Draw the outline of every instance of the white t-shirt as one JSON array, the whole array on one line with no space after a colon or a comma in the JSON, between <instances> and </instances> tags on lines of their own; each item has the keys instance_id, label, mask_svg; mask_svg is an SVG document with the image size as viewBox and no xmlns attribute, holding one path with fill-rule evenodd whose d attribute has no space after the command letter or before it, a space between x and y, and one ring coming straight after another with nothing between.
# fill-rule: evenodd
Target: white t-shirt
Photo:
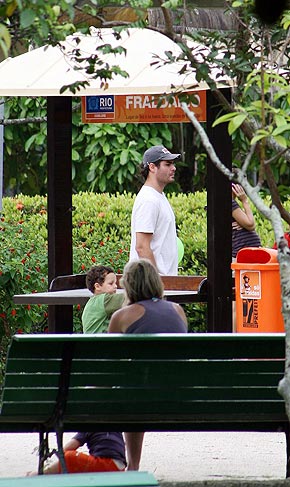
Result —
<instances>
[{"instance_id":1,"label":"white t-shirt","mask_svg":"<svg viewBox=\"0 0 290 487\"><path fill-rule=\"evenodd\" d=\"M175 217L173 211L164 193L160 193L150 186L143 186L137 195L134 203L131 220L131 239L130 260L135 260L139 258L135 249L136 245L136 233L152 233L151 248L154 255L157 266L158 272L163 275L178 275L178 256Z\"/></svg>"}]
</instances>

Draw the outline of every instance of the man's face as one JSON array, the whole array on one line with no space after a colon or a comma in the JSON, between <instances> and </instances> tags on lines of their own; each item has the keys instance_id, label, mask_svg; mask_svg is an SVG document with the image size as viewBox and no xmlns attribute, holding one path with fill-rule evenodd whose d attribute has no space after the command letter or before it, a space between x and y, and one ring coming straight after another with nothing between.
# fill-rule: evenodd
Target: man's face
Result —
<instances>
[{"instance_id":1,"label":"man's face","mask_svg":"<svg viewBox=\"0 0 290 487\"><path fill-rule=\"evenodd\" d=\"M159 183L165 186L166 185L174 181L176 169L174 160L170 160L172 161L161 161L159 167L155 166L156 168L156 178L158 182Z\"/></svg>"}]
</instances>

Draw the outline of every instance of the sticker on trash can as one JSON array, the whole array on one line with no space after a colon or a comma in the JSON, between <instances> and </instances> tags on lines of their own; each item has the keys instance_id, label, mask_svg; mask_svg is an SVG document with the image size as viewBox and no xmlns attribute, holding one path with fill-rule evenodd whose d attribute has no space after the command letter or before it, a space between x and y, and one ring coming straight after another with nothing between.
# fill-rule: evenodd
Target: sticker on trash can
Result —
<instances>
[{"instance_id":1,"label":"sticker on trash can","mask_svg":"<svg viewBox=\"0 0 290 487\"><path fill-rule=\"evenodd\" d=\"M260 271L240 270L240 297L243 299L247 298L248 299L261 299L261 294L260 275Z\"/></svg>"},{"instance_id":2,"label":"sticker on trash can","mask_svg":"<svg viewBox=\"0 0 290 487\"><path fill-rule=\"evenodd\" d=\"M259 317L258 308L258 301L255 299L243 299L242 302L243 325L243 327L254 328L258 328L258 321Z\"/></svg>"}]
</instances>

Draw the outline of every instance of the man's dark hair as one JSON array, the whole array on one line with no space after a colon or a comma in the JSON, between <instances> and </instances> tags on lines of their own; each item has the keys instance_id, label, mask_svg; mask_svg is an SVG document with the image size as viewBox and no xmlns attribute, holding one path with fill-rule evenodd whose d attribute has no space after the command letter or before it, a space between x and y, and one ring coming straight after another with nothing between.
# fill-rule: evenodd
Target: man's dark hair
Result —
<instances>
[{"instance_id":1,"label":"man's dark hair","mask_svg":"<svg viewBox=\"0 0 290 487\"><path fill-rule=\"evenodd\" d=\"M144 178L145 182L147 178L149 173L149 163L144 165L142 162L140 169L140 172L141 176ZM161 160L157 161L153 163L158 167L160 166Z\"/></svg>"}]
</instances>

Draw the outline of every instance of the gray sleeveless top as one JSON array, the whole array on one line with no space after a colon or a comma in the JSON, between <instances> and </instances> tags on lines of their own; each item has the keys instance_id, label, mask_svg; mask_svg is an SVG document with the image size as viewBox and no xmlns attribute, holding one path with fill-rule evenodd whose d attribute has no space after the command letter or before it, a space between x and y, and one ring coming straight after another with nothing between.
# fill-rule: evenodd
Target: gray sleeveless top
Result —
<instances>
[{"instance_id":1,"label":"gray sleeveless top","mask_svg":"<svg viewBox=\"0 0 290 487\"><path fill-rule=\"evenodd\" d=\"M187 327L171 302L161 299L152 299L138 302L137 304L141 305L145 308L145 312L143 316L129 326L126 333L129 334L176 333L187 333Z\"/></svg>"}]
</instances>

